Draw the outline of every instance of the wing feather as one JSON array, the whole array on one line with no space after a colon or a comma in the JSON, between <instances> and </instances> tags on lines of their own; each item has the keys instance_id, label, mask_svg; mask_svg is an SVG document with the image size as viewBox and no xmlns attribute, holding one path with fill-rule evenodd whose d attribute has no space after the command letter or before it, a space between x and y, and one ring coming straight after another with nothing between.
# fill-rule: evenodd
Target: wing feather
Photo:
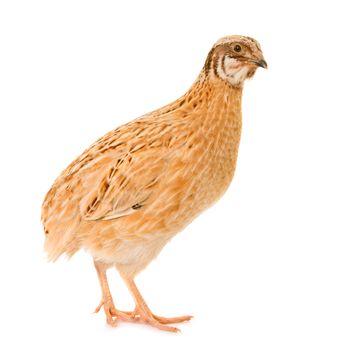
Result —
<instances>
[{"instance_id":1,"label":"wing feather","mask_svg":"<svg viewBox=\"0 0 350 350\"><path fill-rule=\"evenodd\" d=\"M123 216L130 215L150 204L149 201L155 189L159 184L162 179L167 162L161 155L154 155L155 152L150 152L146 149L131 155L127 153L113 163L103 177L91 185L91 190L85 200L82 201L81 209L84 220L109 220L116 219ZM89 178L93 180L94 176ZM86 186L90 186L87 182Z\"/></svg>"}]
</instances>

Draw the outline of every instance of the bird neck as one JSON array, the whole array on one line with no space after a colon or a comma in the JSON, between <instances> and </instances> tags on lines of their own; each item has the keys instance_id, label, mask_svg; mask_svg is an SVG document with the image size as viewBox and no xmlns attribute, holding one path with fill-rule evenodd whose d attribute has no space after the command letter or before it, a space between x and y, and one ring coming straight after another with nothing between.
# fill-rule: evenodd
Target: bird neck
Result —
<instances>
[{"instance_id":1,"label":"bird neck","mask_svg":"<svg viewBox=\"0 0 350 350\"><path fill-rule=\"evenodd\" d=\"M193 118L197 119L198 123L201 124L202 128L208 127L210 129L223 127L234 125L240 129L241 122L242 87L233 87L226 82L216 77L205 77L201 74L187 93L183 97L179 99L179 104L183 106L183 109L190 113Z\"/></svg>"}]
</instances>

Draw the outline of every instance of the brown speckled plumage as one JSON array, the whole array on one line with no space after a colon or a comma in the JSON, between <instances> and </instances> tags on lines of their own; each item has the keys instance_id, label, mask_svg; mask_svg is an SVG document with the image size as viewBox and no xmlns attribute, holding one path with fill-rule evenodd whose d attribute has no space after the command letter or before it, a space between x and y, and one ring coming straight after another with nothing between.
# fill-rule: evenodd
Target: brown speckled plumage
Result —
<instances>
[{"instance_id":1,"label":"brown speckled plumage","mask_svg":"<svg viewBox=\"0 0 350 350\"><path fill-rule=\"evenodd\" d=\"M252 76L258 66L266 67L259 44L252 38L238 36L230 36L219 40L210 52L200 75L189 91L175 102L126 124L108 133L90 147L61 173L46 196L42 209L42 218L46 235L45 247L50 260L56 260L63 252L70 256L83 247L93 255L103 291L103 298L100 306L104 305L108 322L114 325L117 319L136 320L141 319L161 329L176 330L163 324L176 319L166 319L150 314L146 304L142 302L132 280L160 251L171 238L189 224L193 219L219 199L231 182L235 169L241 132L241 104L243 83L246 78ZM120 313L108 298L109 289L104 284L105 270L113 265L117 268L135 297L136 308L134 313ZM234 48L238 44L241 49L237 53Z\"/></svg>"}]
</instances>

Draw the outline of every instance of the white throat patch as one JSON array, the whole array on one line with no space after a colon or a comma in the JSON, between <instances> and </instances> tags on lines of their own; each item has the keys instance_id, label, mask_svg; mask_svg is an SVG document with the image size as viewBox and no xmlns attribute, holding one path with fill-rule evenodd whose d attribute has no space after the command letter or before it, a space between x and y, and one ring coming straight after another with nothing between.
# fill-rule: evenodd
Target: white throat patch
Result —
<instances>
[{"instance_id":1,"label":"white throat patch","mask_svg":"<svg viewBox=\"0 0 350 350\"><path fill-rule=\"evenodd\" d=\"M228 56L224 56L224 57L219 63L217 68L217 72L220 77L224 80L228 81L231 85L236 86L242 84L243 82L246 78L249 71L249 68L246 66L241 66L241 62L240 62L234 58Z\"/></svg>"}]
</instances>

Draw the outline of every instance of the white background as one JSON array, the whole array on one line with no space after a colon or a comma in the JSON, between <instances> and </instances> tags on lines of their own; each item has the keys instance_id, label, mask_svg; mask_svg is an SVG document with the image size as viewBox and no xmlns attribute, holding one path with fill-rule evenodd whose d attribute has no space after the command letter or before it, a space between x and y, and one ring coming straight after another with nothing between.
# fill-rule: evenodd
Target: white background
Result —
<instances>
[{"instance_id":1,"label":"white background","mask_svg":"<svg viewBox=\"0 0 350 350\"><path fill-rule=\"evenodd\" d=\"M68 349L188 349L192 348L225 349L350 349L349 221L350 185L349 61L350 55L348 13L345 1L274 2L270 1L126 1L10 1L0 2L0 77L1 209L0 262L1 273L0 304L0 348L5 349L33 348ZM62 259L54 264L47 264L43 250L44 236L40 221L40 208L43 197L57 175L88 146L110 129L174 100L185 92L197 76L213 43L220 37L229 34L247 34L260 41L270 69L259 70L253 80L246 83L243 107L244 127L236 175L232 185L222 200L175 238L136 280L153 312L166 316L192 314L196 317L189 323L181 325L182 335L168 334L145 326L121 323L116 329L106 326L104 314L91 314L100 299L100 290L91 259L86 253L80 252L69 261ZM116 304L122 309L132 308L132 301L116 272L111 270L110 280Z\"/></svg>"}]
</instances>

